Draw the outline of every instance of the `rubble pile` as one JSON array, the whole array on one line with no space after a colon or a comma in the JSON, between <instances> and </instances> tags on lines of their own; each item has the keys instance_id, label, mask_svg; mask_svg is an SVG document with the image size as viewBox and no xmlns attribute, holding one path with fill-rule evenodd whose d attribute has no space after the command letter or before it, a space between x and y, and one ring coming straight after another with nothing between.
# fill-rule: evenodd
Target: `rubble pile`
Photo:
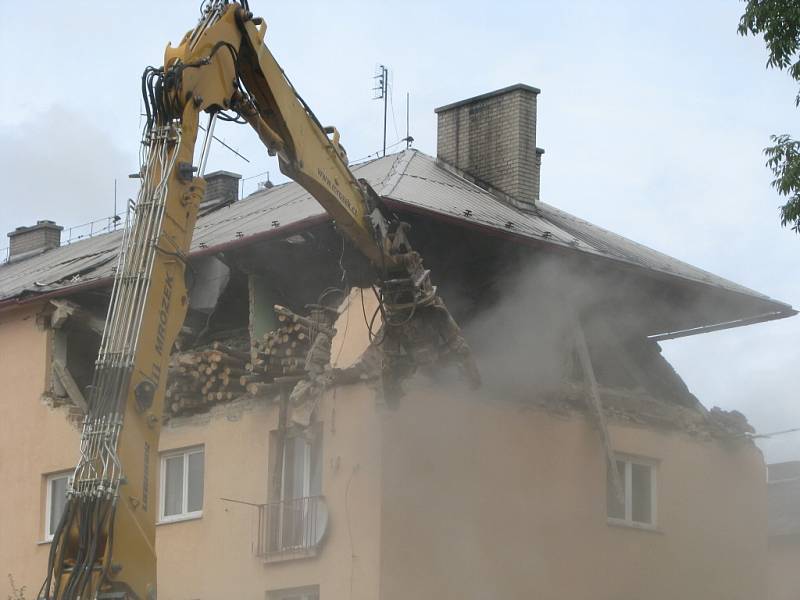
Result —
<instances>
[{"instance_id":1,"label":"rubble pile","mask_svg":"<svg viewBox=\"0 0 800 600\"><path fill-rule=\"evenodd\" d=\"M602 398L604 412L610 422L655 427L663 430L680 431L701 439L743 437L755 431L739 411L726 411L717 407L707 410L700 404L696 407L688 407L671 399L653 395L643 390L627 390L602 387L600 391ZM586 403L586 388L581 382L565 382L562 390L539 397L538 405L556 414L568 414L572 412L584 412Z\"/></svg>"},{"instance_id":2,"label":"rubble pile","mask_svg":"<svg viewBox=\"0 0 800 600\"><path fill-rule=\"evenodd\" d=\"M755 430L748 421L745 415L736 410L727 411L715 406L708 412L708 417L714 424L727 433L732 434L755 434Z\"/></svg>"}]
</instances>

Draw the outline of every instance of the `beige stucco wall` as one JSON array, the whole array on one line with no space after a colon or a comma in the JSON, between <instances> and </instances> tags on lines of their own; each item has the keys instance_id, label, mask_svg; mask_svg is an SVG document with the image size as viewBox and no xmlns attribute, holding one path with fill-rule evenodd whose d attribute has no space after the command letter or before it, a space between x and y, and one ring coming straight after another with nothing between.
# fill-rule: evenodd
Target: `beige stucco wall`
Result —
<instances>
[{"instance_id":1,"label":"beige stucco wall","mask_svg":"<svg viewBox=\"0 0 800 600\"><path fill-rule=\"evenodd\" d=\"M342 388L325 396L317 409L323 430L323 474L322 489L329 511L329 527L324 545L317 557L266 564L253 553L257 523L255 507L220 501L223 497L257 503L267 500L269 432L277 428L278 407L260 400L214 409L213 414L176 421L162 432L161 449L166 450L204 444L206 467L203 516L198 520L158 525L157 550L159 558L159 600L234 598L245 600L264 600L266 591L319 584L322 597L373 600L378 596L380 513L380 460L376 406L372 392L362 385Z\"/></svg>"},{"instance_id":2,"label":"beige stucco wall","mask_svg":"<svg viewBox=\"0 0 800 600\"><path fill-rule=\"evenodd\" d=\"M611 434L617 451L658 459L658 533L608 526L606 519L605 465L598 434L581 416L548 413L503 400L474 398L460 385L445 389L420 382L392 409L383 408L366 385L345 386L324 395L316 412L323 428L323 490L330 512L328 537L318 557L266 564L254 555L256 509L219 500L224 497L259 503L267 499L269 433L277 427L277 407L268 400L251 400L214 408L210 414L174 420L162 431L161 451L203 444L205 452L204 510L200 519L157 526L160 600L233 598L264 600L268 590L319 584L324 600L435 598L640 599L748 599L766 596L766 492L761 454L749 444L700 441L681 434L611 424ZM75 461L79 434L65 423L64 413L41 404L47 361L47 334L36 326L36 308L0 314L0 382L0 476L6 489L0 495L0 565L30 590L38 589L49 545L42 544L43 474L71 467ZM352 322L351 343L357 343L358 322Z\"/></svg>"},{"instance_id":3,"label":"beige stucco wall","mask_svg":"<svg viewBox=\"0 0 800 600\"><path fill-rule=\"evenodd\" d=\"M37 315L41 308L39 304L0 313L0 436L0 578L0 598L10 592L6 574L12 574L17 586L27 585L28 597L35 597L44 576L49 545L40 543L44 536L44 510L45 494L44 475L74 467L77 457L79 433L67 423L64 410L52 410L40 400L45 387L48 359L48 333L37 325Z\"/></svg>"},{"instance_id":4,"label":"beige stucco wall","mask_svg":"<svg viewBox=\"0 0 800 600\"><path fill-rule=\"evenodd\" d=\"M214 409L210 414L175 420L162 430L161 451L203 444L206 464L203 514L201 519L158 525L157 548L159 559L159 599L166 600L233 598L264 600L266 591L308 585L319 585L324 597L376 599L378 591L379 490L380 472L379 433L374 395L366 386L351 386L327 394L321 401L317 413L323 425L323 490L329 510L329 527L323 550L317 557L266 564L252 552L256 541L256 508L220 501L223 496L257 503L266 502L269 435L277 426L278 409L271 401L254 399ZM0 479L4 488L0 496L0 597L11 592L5 574L12 573L17 587L26 586L29 596L34 596L42 580L50 545L42 542L44 535L45 475L75 467L80 433L67 423L65 410L48 408L41 400L49 362L48 333L36 324L40 306L0 313L0 382Z\"/></svg>"},{"instance_id":5,"label":"beige stucco wall","mask_svg":"<svg viewBox=\"0 0 800 600\"><path fill-rule=\"evenodd\" d=\"M761 453L748 443L728 444L696 441L681 434L661 433L641 428L610 426L610 432L617 451L658 459L658 533L607 525L605 460L598 433L582 418L554 415L502 401L473 398L463 391L443 394L435 388L422 386L404 398L396 410L382 413L383 505L381 548L381 600L416 598L460 599L509 598L620 600L657 599L752 599L766 596L766 490Z\"/></svg>"},{"instance_id":6,"label":"beige stucco wall","mask_svg":"<svg viewBox=\"0 0 800 600\"><path fill-rule=\"evenodd\" d=\"M768 545L768 600L797 600L800 596L800 537L796 536L777 536L770 538Z\"/></svg>"}]
</instances>

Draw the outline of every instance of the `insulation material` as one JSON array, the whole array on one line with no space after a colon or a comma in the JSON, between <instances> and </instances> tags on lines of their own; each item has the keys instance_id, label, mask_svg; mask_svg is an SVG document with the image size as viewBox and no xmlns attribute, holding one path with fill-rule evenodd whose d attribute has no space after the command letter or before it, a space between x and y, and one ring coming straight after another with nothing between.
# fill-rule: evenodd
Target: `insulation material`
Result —
<instances>
[{"instance_id":1,"label":"insulation material","mask_svg":"<svg viewBox=\"0 0 800 600\"><path fill-rule=\"evenodd\" d=\"M189 308L207 314L212 313L216 307L222 292L230 279L230 268L214 256L204 256L192 261L189 278L190 294Z\"/></svg>"}]
</instances>

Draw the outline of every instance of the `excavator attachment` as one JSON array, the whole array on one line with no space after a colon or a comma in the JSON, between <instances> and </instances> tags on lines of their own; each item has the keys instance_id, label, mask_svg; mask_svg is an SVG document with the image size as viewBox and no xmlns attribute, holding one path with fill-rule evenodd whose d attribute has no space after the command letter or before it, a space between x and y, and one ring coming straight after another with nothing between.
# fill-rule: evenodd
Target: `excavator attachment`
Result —
<instances>
[{"instance_id":1,"label":"excavator attachment","mask_svg":"<svg viewBox=\"0 0 800 600\"><path fill-rule=\"evenodd\" d=\"M205 191L204 172L216 119L250 123L270 153L278 157L281 170L309 191L334 219L338 228L374 266L384 325L384 381L389 397L400 392L400 382L422 364L435 364L447 356L455 357L473 386L479 384L479 375L467 344L408 239L408 226L392 217L369 186L353 177L336 129L323 127L300 97L264 43L267 24L251 15L246 1L213 0L204 4L202 19L175 47L167 46L163 67L146 69L142 78L143 101L147 118L142 140L141 185L132 223L126 230L116 269L110 305L90 392L89 409L81 434L80 457L68 494L66 507L51 544L47 574L38 597L48 600L156 600L155 524L156 520L155 478L158 465L158 445L170 353L185 316L188 303L184 274L198 208ZM206 138L197 162L194 153L201 112L209 115Z\"/></svg>"}]
</instances>

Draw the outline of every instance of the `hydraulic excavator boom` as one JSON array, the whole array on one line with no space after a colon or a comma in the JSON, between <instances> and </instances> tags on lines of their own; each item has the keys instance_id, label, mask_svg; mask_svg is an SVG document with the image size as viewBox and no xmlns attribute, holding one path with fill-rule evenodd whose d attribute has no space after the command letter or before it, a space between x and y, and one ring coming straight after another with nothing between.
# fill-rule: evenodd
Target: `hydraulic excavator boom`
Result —
<instances>
[{"instance_id":1,"label":"hydraulic excavator boom","mask_svg":"<svg viewBox=\"0 0 800 600\"><path fill-rule=\"evenodd\" d=\"M250 14L247 2L213 1L207 4L198 26L187 33L177 47L167 46L163 68L146 68L141 82L147 117L142 143L141 185L133 222L126 230L118 261L109 310L90 392L90 407L81 432L80 454L62 519L53 537L47 574L39 597L58 600L121 599L151 600L156 598L155 522L156 518L155 480L164 395L170 352L189 305L183 277L198 209L205 192L204 171L217 118L249 123L272 155L278 156L281 171L304 187L333 217L338 228L374 265L384 311L384 383L390 387L414 368L431 350L417 348L421 330L438 335L438 349L454 354L473 385L480 381L470 350L406 237L407 226L392 218L366 182L353 177L336 129L323 127L295 90L265 44L266 23ZM200 113L210 115L205 140L197 163L194 158Z\"/></svg>"}]
</instances>

